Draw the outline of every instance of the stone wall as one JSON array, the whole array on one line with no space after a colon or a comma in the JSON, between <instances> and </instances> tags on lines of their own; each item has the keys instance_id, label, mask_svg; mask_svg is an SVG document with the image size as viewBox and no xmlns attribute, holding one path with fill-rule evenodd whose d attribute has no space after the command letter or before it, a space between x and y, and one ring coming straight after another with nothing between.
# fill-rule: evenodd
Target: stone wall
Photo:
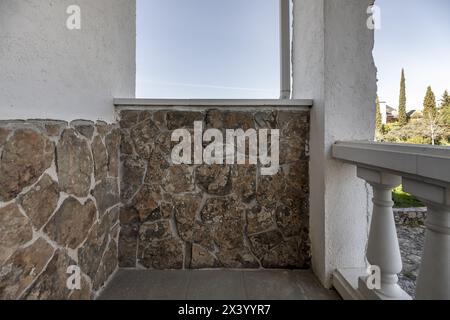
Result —
<instances>
[{"instance_id":1,"label":"stone wall","mask_svg":"<svg viewBox=\"0 0 450 320\"><path fill-rule=\"evenodd\" d=\"M309 182L308 171L309 111L275 108L234 110L223 108L169 109L160 108L125 110L120 112L120 126L122 135L121 152L121 192L122 208L120 214L121 230L119 240L119 266L130 268L170 269L233 268L308 268L310 263L309 224ZM176 144L171 142L171 135L174 129L185 128L192 129L195 121L203 121L204 128L229 129L280 129L280 170L275 176L264 176L260 174L260 167L255 165L173 165L171 161L171 149Z\"/></svg>"},{"instance_id":2,"label":"stone wall","mask_svg":"<svg viewBox=\"0 0 450 320\"><path fill-rule=\"evenodd\" d=\"M159 269L248 268L306 268L310 267L308 150L309 132L309 111L281 107L234 111L227 109L200 108L196 111L159 109L122 111L117 125L79 120L71 122L45 120L7 121L0 122L0 299L93 299L118 267ZM183 128L192 129L195 121L203 121L204 128L229 129L280 129L280 171L272 176L261 175L261 165L173 165L171 159L173 130ZM82 273L81 290L69 290L66 285L69 266L78 266Z\"/></svg>"},{"instance_id":3,"label":"stone wall","mask_svg":"<svg viewBox=\"0 0 450 320\"><path fill-rule=\"evenodd\" d=\"M119 197L118 182L120 130L103 122L75 121L69 124L65 122L29 120L0 122L0 299L91 299L117 268ZM70 291L65 283L69 276L66 269L74 264L82 270L81 290Z\"/></svg>"},{"instance_id":4,"label":"stone wall","mask_svg":"<svg viewBox=\"0 0 450 320\"><path fill-rule=\"evenodd\" d=\"M425 224L427 209L426 207L417 207L415 208L395 208L393 209L396 225L402 225L408 227L417 227L424 226Z\"/></svg>"},{"instance_id":5,"label":"stone wall","mask_svg":"<svg viewBox=\"0 0 450 320\"><path fill-rule=\"evenodd\" d=\"M394 208L394 214L402 260L403 267L401 272L399 275L399 286L408 293L411 297L415 298L416 282L419 273L425 239L425 223L427 212L427 207L421 208Z\"/></svg>"}]
</instances>

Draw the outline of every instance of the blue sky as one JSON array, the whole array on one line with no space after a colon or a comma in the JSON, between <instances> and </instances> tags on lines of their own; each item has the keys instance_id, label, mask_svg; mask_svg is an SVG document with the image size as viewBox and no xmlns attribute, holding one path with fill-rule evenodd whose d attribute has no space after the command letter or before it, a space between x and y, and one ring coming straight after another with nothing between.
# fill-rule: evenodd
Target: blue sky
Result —
<instances>
[{"instance_id":1,"label":"blue sky","mask_svg":"<svg viewBox=\"0 0 450 320\"><path fill-rule=\"evenodd\" d=\"M137 17L137 97L172 98L277 98L279 92L278 0L138 0Z\"/></svg>"},{"instance_id":2,"label":"blue sky","mask_svg":"<svg viewBox=\"0 0 450 320\"><path fill-rule=\"evenodd\" d=\"M279 98L278 0L138 0L137 18L137 97L158 98ZM407 109L421 108L427 85L431 85L439 98L445 89L450 89L450 0L377 0L376 4L381 7L381 30L376 31L376 41L374 55L378 71L380 99L395 107L398 103L398 99L401 67L405 68L407 84Z\"/></svg>"}]
</instances>

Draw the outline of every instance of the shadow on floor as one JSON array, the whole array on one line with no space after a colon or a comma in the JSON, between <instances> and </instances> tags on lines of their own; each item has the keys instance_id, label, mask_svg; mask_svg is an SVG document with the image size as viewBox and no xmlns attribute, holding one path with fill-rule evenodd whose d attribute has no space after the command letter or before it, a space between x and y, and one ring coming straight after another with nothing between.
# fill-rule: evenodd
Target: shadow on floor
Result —
<instances>
[{"instance_id":1,"label":"shadow on floor","mask_svg":"<svg viewBox=\"0 0 450 320\"><path fill-rule=\"evenodd\" d=\"M142 270L129 270L123 269L118 271L98 299L103 300L238 300L321 300L340 299L336 291L324 289L311 271L263 270L250 271L210 270L170 271Z\"/></svg>"}]
</instances>

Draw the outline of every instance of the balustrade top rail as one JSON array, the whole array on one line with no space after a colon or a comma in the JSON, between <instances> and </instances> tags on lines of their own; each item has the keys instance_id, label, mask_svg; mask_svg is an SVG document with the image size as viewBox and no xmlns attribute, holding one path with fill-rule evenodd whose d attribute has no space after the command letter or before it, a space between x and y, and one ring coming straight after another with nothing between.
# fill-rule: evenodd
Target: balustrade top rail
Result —
<instances>
[{"instance_id":1,"label":"balustrade top rail","mask_svg":"<svg viewBox=\"0 0 450 320\"><path fill-rule=\"evenodd\" d=\"M309 99L125 99L119 98L121 99L114 99L114 105L119 109L144 108L179 107L231 107L235 108L240 107L252 108L263 107L284 107L309 110L313 104L313 100Z\"/></svg>"},{"instance_id":2,"label":"balustrade top rail","mask_svg":"<svg viewBox=\"0 0 450 320\"><path fill-rule=\"evenodd\" d=\"M450 147L398 144L355 141L357 142L337 142L333 147L332 154L334 158L361 166L373 167L401 175L412 175L421 177L424 179L431 179L442 182L446 184L450 183Z\"/></svg>"}]
</instances>

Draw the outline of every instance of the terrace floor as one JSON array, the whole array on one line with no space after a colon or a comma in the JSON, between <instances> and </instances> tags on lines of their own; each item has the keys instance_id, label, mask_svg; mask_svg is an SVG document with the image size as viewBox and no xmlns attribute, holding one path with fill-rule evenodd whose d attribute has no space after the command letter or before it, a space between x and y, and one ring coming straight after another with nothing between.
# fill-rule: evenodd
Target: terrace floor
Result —
<instances>
[{"instance_id":1,"label":"terrace floor","mask_svg":"<svg viewBox=\"0 0 450 320\"><path fill-rule=\"evenodd\" d=\"M324 289L311 271L263 270L250 271L210 270L168 271L142 270L129 270L123 269L118 271L98 299L103 300L238 300L319 300L340 299L336 291Z\"/></svg>"}]
</instances>

